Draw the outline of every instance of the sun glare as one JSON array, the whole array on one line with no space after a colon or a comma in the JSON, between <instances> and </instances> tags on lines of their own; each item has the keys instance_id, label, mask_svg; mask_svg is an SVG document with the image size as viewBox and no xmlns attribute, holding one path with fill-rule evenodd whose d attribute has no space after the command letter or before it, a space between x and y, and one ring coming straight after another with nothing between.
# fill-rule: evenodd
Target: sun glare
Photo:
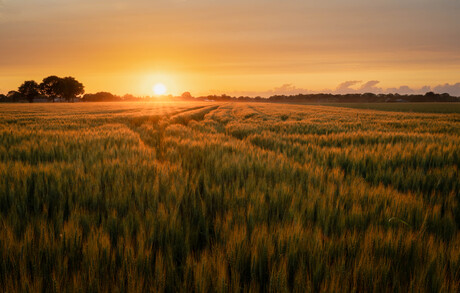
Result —
<instances>
[{"instance_id":1,"label":"sun glare","mask_svg":"<svg viewBox=\"0 0 460 293\"><path fill-rule=\"evenodd\" d=\"M167 89L165 85L161 83L156 83L158 84L155 84L153 88L154 94L160 96L160 95L164 95L166 93Z\"/></svg>"}]
</instances>

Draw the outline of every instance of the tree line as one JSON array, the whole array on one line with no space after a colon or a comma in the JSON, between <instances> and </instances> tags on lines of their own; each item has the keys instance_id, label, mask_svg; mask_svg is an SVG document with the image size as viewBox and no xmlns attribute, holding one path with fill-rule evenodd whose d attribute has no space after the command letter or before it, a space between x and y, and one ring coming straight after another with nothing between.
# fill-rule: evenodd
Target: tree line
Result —
<instances>
[{"instance_id":1,"label":"tree line","mask_svg":"<svg viewBox=\"0 0 460 293\"><path fill-rule=\"evenodd\" d=\"M62 101L71 102L75 101L88 102L105 102L128 101L140 101L148 99L149 97L142 98L127 94L123 96L119 96L105 91L101 92L85 94L84 85L73 77L70 76L62 78L54 75L52 75L43 79L41 83L31 80L24 81L18 88L17 90L11 90L6 94L8 95L0 94L0 102L4 102L8 103L15 102L23 102L27 101L31 103L36 102L51 102Z\"/></svg>"},{"instance_id":2,"label":"tree line","mask_svg":"<svg viewBox=\"0 0 460 293\"><path fill-rule=\"evenodd\" d=\"M167 96L167 100L198 101L252 102L296 103L381 103L404 102L460 102L460 97L456 97L446 93L440 94L432 92L428 92L425 94L418 94L402 95L395 93L384 94L364 93L342 94L325 94L327 93L313 94L281 95L273 95L268 98L260 97L241 96L237 97L224 94L220 95L211 95L194 97L189 92L185 92L179 96ZM98 92L94 94L84 94L84 85L71 76L62 78L54 75L44 78L40 84L33 80L26 81L15 91L11 91L6 95L0 94L0 102L16 102L27 101L31 103L35 101L63 101L72 102L76 100L84 102L106 102L129 101L140 101L157 100L157 98L147 97L138 97L128 94L121 96L115 95L109 92Z\"/></svg>"},{"instance_id":3,"label":"tree line","mask_svg":"<svg viewBox=\"0 0 460 293\"><path fill-rule=\"evenodd\" d=\"M428 92L424 94L418 94L402 95L395 93L382 94L366 93L340 94L327 94L323 93L317 94L278 95L273 95L268 98L244 96L235 97L223 94L224 95L214 95L202 96L194 98L187 95L182 95L183 99L207 101L243 102L256 102L289 103L379 103L428 102L460 102L460 97L451 96L450 94L446 93L440 94L432 92Z\"/></svg>"},{"instance_id":4,"label":"tree line","mask_svg":"<svg viewBox=\"0 0 460 293\"><path fill-rule=\"evenodd\" d=\"M52 75L43 79L40 84L33 80L24 81L19 87L17 91L11 91L6 95L0 95L0 101L13 102L24 100L28 100L31 104L36 99L46 100L54 102L57 100L70 102L75 100L76 98L84 93L84 85L73 77L70 76L62 78L54 75Z\"/></svg>"}]
</instances>

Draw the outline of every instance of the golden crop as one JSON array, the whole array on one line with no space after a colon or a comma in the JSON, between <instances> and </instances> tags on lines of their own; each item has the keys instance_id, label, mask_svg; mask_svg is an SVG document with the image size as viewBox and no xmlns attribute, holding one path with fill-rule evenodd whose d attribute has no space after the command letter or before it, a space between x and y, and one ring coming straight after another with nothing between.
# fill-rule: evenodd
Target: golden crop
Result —
<instances>
[{"instance_id":1,"label":"golden crop","mask_svg":"<svg viewBox=\"0 0 460 293\"><path fill-rule=\"evenodd\" d=\"M320 291L403 292L460 291L460 115L387 112L329 107L249 103L178 103L125 103L0 105L0 291L94 292L183 291L211 292L243 291L300 292Z\"/></svg>"}]
</instances>

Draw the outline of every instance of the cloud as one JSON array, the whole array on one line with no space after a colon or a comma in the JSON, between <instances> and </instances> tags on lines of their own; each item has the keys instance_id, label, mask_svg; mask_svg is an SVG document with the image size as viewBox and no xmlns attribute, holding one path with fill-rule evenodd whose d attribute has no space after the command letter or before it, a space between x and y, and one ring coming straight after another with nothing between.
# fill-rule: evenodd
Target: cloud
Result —
<instances>
[{"instance_id":1,"label":"cloud","mask_svg":"<svg viewBox=\"0 0 460 293\"><path fill-rule=\"evenodd\" d=\"M414 90L409 87L405 85L404 85L397 88L395 87L386 89L385 92L387 93L391 93L408 94L414 94L415 92Z\"/></svg>"},{"instance_id":2,"label":"cloud","mask_svg":"<svg viewBox=\"0 0 460 293\"><path fill-rule=\"evenodd\" d=\"M329 91L335 94L360 93L364 93L368 92L377 94L382 93L397 93L402 95L419 94L424 94L428 92L432 91L436 93L448 93L453 96L460 96L460 82L452 85L448 83L441 85L433 86L425 85L420 87L414 88L404 85L397 87L387 88L383 88L376 86L381 82L377 80L372 80L366 82L356 89L351 87L361 83L361 81L346 81L342 83L337 87L335 91Z\"/></svg>"},{"instance_id":3,"label":"cloud","mask_svg":"<svg viewBox=\"0 0 460 293\"><path fill-rule=\"evenodd\" d=\"M439 85L434 87L433 90L434 92L439 93L449 93L450 95L459 96L460 96L460 82L452 85L451 85L447 83L443 85Z\"/></svg>"},{"instance_id":4,"label":"cloud","mask_svg":"<svg viewBox=\"0 0 460 293\"><path fill-rule=\"evenodd\" d=\"M317 93L317 92L304 88L299 88L292 84L284 84L282 85L274 88L270 90L262 91L233 91L229 93L230 95L235 96L253 96L251 97L257 96L268 97L274 95L289 95L306 94Z\"/></svg>"},{"instance_id":5,"label":"cloud","mask_svg":"<svg viewBox=\"0 0 460 293\"><path fill-rule=\"evenodd\" d=\"M342 93L344 94L349 93L353 93L357 91L351 87L357 84L361 83L361 81L356 81L356 80L354 81L346 81L338 85L335 91L337 93Z\"/></svg>"},{"instance_id":6,"label":"cloud","mask_svg":"<svg viewBox=\"0 0 460 293\"><path fill-rule=\"evenodd\" d=\"M309 94L317 94L322 93L339 94L362 93L373 93L378 94L382 93L386 94L390 93L403 95L418 94L424 94L431 91L438 93L448 93L453 96L460 96L460 82L452 85L448 83L441 85L434 86L434 87L427 85L415 88L404 85L398 87L386 88L376 86L381 82L377 80L373 80L362 83L362 81L355 81L346 81L341 83L334 89L312 90L305 88L300 88L292 84L284 84L267 91L234 91L227 94L234 96L250 96L254 97L256 96L269 97L275 95L286 95ZM358 85L360 87L354 88L352 87ZM221 93L215 92L216 95Z\"/></svg>"},{"instance_id":7,"label":"cloud","mask_svg":"<svg viewBox=\"0 0 460 293\"><path fill-rule=\"evenodd\" d=\"M397 93L402 95L415 94L424 94L427 92L431 91L431 87L429 86L423 86L419 88L412 88L406 85L401 86L396 88L388 88L383 91L386 93Z\"/></svg>"},{"instance_id":8,"label":"cloud","mask_svg":"<svg viewBox=\"0 0 460 293\"><path fill-rule=\"evenodd\" d=\"M369 92L376 93L380 93L384 90L381 88L375 86L381 82L376 80L372 80L363 84L358 90L358 92L363 93Z\"/></svg>"},{"instance_id":9,"label":"cloud","mask_svg":"<svg viewBox=\"0 0 460 293\"><path fill-rule=\"evenodd\" d=\"M304 93L310 93L311 91L307 89L299 88L291 84L285 84L279 87L276 87L271 91L275 94L290 95L294 95Z\"/></svg>"}]
</instances>

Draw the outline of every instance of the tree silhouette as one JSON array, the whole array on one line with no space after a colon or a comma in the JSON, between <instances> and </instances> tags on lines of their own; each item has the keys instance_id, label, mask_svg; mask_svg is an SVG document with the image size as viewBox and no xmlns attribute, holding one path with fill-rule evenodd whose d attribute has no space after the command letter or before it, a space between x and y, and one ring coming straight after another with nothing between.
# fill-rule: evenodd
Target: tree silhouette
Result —
<instances>
[{"instance_id":1,"label":"tree silhouette","mask_svg":"<svg viewBox=\"0 0 460 293\"><path fill-rule=\"evenodd\" d=\"M84 87L82 83L78 82L75 78L71 77L64 77L66 78L62 78L58 84L59 94L59 96L67 101L73 101L76 96L84 93Z\"/></svg>"},{"instance_id":2,"label":"tree silhouette","mask_svg":"<svg viewBox=\"0 0 460 293\"><path fill-rule=\"evenodd\" d=\"M182 93L181 98L184 99L192 99L193 97L190 92L187 91L187 92Z\"/></svg>"},{"instance_id":3,"label":"tree silhouette","mask_svg":"<svg viewBox=\"0 0 460 293\"><path fill-rule=\"evenodd\" d=\"M18 92L24 97L28 99L31 104L36 96L37 97L39 94L39 86L35 81L31 80L30 81L26 81L18 88Z\"/></svg>"},{"instance_id":4,"label":"tree silhouette","mask_svg":"<svg viewBox=\"0 0 460 293\"><path fill-rule=\"evenodd\" d=\"M16 101L20 99L23 96L17 91L12 90L8 92L7 97L8 99L12 101Z\"/></svg>"},{"instance_id":5,"label":"tree silhouette","mask_svg":"<svg viewBox=\"0 0 460 293\"><path fill-rule=\"evenodd\" d=\"M59 91L60 83L62 79L54 75L53 75L45 78L44 78L42 82L39 86L40 88L40 92L44 95L50 100L55 101L55 98L59 97Z\"/></svg>"},{"instance_id":6,"label":"tree silhouette","mask_svg":"<svg viewBox=\"0 0 460 293\"><path fill-rule=\"evenodd\" d=\"M120 97L112 94L113 93L107 92L99 92L95 94L85 94L82 99L82 101L87 102L106 101L120 101L121 99Z\"/></svg>"}]
</instances>

